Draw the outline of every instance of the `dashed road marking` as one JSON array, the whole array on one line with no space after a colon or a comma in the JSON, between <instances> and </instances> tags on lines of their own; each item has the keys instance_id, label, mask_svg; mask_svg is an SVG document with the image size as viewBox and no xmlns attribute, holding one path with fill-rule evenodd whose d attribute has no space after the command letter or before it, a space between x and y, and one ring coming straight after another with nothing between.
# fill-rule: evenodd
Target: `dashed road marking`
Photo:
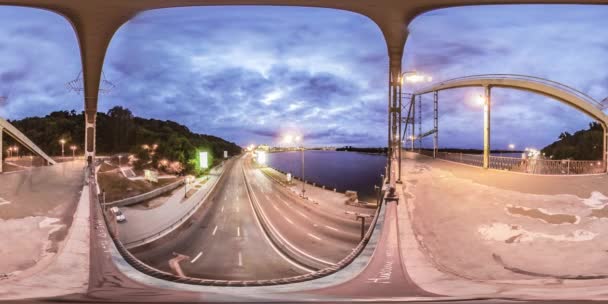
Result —
<instances>
[{"instance_id":1,"label":"dashed road marking","mask_svg":"<svg viewBox=\"0 0 608 304\"><path fill-rule=\"evenodd\" d=\"M238 264L239 266L243 266L242 255L240 251L238 254Z\"/></svg>"},{"instance_id":2,"label":"dashed road marking","mask_svg":"<svg viewBox=\"0 0 608 304\"><path fill-rule=\"evenodd\" d=\"M314 235L310 233L306 234L311 237L320 241L322 239L320 238L319 237Z\"/></svg>"},{"instance_id":3,"label":"dashed road marking","mask_svg":"<svg viewBox=\"0 0 608 304\"><path fill-rule=\"evenodd\" d=\"M238 213L240 209L239 208L237 205L236 210L237 214Z\"/></svg>"},{"instance_id":4,"label":"dashed road marking","mask_svg":"<svg viewBox=\"0 0 608 304\"><path fill-rule=\"evenodd\" d=\"M0 197L0 206L5 205L11 204L11 202L4 199Z\"/></svg>"},{"instance_id":5,"label":"dashed road marking","mask_svg":"<svg viewBox=\"0 0 608 304\"><path fill-rule=\"evenodd\" d=\"M309 217L300 211L297 211L301 216L307 219L309 219Z\"/></svg>"},{"instance_id":6,"label":"dashed road marking","mask_svg":"<svg viewBox=\"0 0 608 304\"><path fill-rule=\"evenodd\" d=\"M241 226L237 227L237 236L240 237L241 235L240 231L240 227Z\"/></svg>"},{"instance_id":7,"label":"dashed road marking","mask_svg":"<svg viewBox=\"0 0 608 304\"><path fill-rule=\"evenodd\" d=\"M195 263L201 256L203 252L201 252L203 251L199 252L197 256L192 260L191 259L190 263Z\"/></svg>"},{"instance_id":8,"label":"dashed road marking","mask_svg":"<svg viewBox=\"0 0 608 304\"><path fill-rule=\"evenodd\" d=\"M333 227L329 226L326 225L325 227L332 230L336 231L340 231L338 229Z\"/></svg>"},{"instance_id":9,"label":"dashed road marking","mask_svg":"<svg viewBox=\"0 0 608 304\"><path fill-rule=\"evenodd\" d=\"M290 224L294 224L288 217L284 217Z\"/></svg>"},{"instance_id":10,"label":"dashed road marking","mask_svg":"<svg viewBox=\"0 0 608 304\"><path fill-rule=\"evenodd\" d=\"M214 230L213 230L212 234L214 237L217 231L218 227L219 226L215 226Z\"/></svg>"},{"instance_id":11,"label":"dashed road marking","mask_svg":"<svg viewBox=\"0 0 608 304\"><path fill-rule=\"evenodd\" d=\"M224 210L224 206L222 206L221 211L223 214Z\"/></svg>"}]
</instances>

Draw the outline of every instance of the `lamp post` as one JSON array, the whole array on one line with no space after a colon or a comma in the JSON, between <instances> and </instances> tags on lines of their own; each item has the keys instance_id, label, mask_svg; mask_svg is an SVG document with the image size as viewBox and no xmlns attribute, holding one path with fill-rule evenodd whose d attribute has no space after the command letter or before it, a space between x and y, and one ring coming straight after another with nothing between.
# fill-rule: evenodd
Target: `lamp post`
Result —
<instances>
[{"instance_id":1,"label":"lamp post","mask_svg":"<svg viewBox=\"0 0 608 304\"><path fill-rule=\"evenodd\" d=\"M61 139L59 141L61 145L62 149L62 158L64 158L65 149L64 149L66 141L67 140Z\"/></svg>"},{"instance_id":2,"label":"lamp post","mask_svg":"<svg viewBox=\"0 0 608 304\"><path fill-rule=\"evenodd\" d=\"M432 77L419 73L414 70L406 71L400 74L399 82L400 86L399 88L398 121L398 130L393 130L394 133L401 135L402 131L402 105L403 93L402 95L403 87L405 82L415 83L424 82L428 82L432 81ZM397 154L398 160L398 172L397 183L401 183L401 160L402 140L399 136L395 136L397 137L393 145L398 145L398 150ZM412 123L412 151L413 151L415 132L414 127L414 123ZM414 104L412 104L412 115L415 110ZM406 121L406 129L407 125L408 121ZM392 149L389 147L389 151ZM411 116L414 118L414 115ZM414 122L414 119L411 120Z\"/></svg>"},{"instance_id":3,"label":"lamp post","mask_svg":"<svg viewBox=\"0 0 608 304\"><path fill-rule=\"evenodd\" d=\"M77 148L75 145L73 145L69 148L72 150L73 158L75 161L75 152Z\"/></svg>"},{"instance_id":4,"label":"lamp post","mask_svg":"<svg viewBox=\"0 0 608 304\"><path fill-rule=\"evenodd\" d=\"M305 159L304 154L305 150L303 144L301 147L301 166L302 186L302 198L306 198L305 193L305 183L306 185L305 178ZM295 142L297 143L303 140L301 136L296 136L295 138Z\"/></svg>"},{"instance_id":5,"label":"lamp post","mask_svg":"<svg viewBox=\"0 0 608 304\"><path fill-rule=\"evenodd\" d=\"M13 148L14 152L15 150L16 156L17 157L19 157L19 152L18 154L19 150L19 147L15 146Z\"/></svg>"},{"instance_id":6,"label":"lamp post","mask_svg":"<svg viewBox=\"0 0 608 304\"><path fill-rule=\"evenodd\" d=\"M305 193L305 171L304 167L305 167L304 147L303 144L300 148L301 160L301 175L302 189L301 196L302 198L306 198ZM291 135L285 135L283 139L284 143L287 144L291 144L293 141L296 145L301 142L302 142L303 138L303 137L299 135L295 136Z\"/></svg>"}]
</instances>

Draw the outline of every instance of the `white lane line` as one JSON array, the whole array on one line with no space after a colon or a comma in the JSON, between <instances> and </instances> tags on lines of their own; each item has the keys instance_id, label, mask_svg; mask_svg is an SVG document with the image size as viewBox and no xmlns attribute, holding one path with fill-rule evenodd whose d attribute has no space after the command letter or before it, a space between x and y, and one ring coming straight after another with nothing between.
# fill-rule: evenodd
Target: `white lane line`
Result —
<instances>
[{"instance_id":1,"label":"white lane line","mask_svg":"<svg viewBox=\"0 0 608 304\"><path fill-rule=\"evenodd\" d=\"M224 206L222 206L221 211L223 214L224 210Z\"/></svg>"},{"instance_id":2,"label":"white lane line","mask_svg":"<svg viewBox=\"0 0 608 304\"><path fill-rule=\"evenodd\" d=\"M338 229L333 227L329 226L326 225L325 227L332 230L336 231L340 231Z\"/></svg>"},{"instance_id":3,"label":"white lane line","mask_svg":"<svg viewBox=\"0 0 608 304\"><path fill-rule=\"evenodd\" d=\"M237 205L236 210L237 214L239 211L239 207Z\"/></svg>"},{"instance_id":4,"label":"white lane line","mask_svg":"<svg viewBox=\"0 0 608 304\"><path fill-rule=\"evenodd\" d=\"M297 211L301 216L307 219L309 219L309 217L300 211Z\"/></svg>"},{"instance_id":5,"label":"white lane line","mask_svg":"<svg viewBox=\"0 0 608 304\"><path fill-rule=\"evenodd\" d=\"M291 258L287 257L282 251L277 248L273 241L272 242L266 233L265 233L259 218L258 216L254 216L255 221L259 228L262 233L261 233L264 238L274 251L280 256L287 262L296 267L309 273L316 271L306 267L294 262ZM245 190L249 199L249 204L252 209L251 211L255 213L253 203L254 198L257 202L257 198L253 189L253 185L249 185L251 192L249 190ZM245 175L245 169L242 170L243 175L242 176L246 187L247 183ZM262 212L262 216L266 216ZM290 244L292 247L294 246Z\"/></svg>"},{"instance_id":6,"label":"white lane line","mask_svg":"<svg viewBox=\"0 0 608 304\"><path fill-rule=\"evenodd\" d=\"M238 254L238 264L239 266L243 266L242 255L240 251Z\"/></svg>"},{"instance_id":7,"label":"white lane line","mask_svg":"<svg viewBox=\"0 0 608 304\"><path fill-rule=\"evenodd\" d=\"M190 263L195 263L201 256L203 252L201 252L203 251L199 252L197 256L192 260L191 259Z\"/></svg>"},{"instance_id":8,"label":"white lane line","mask_svg":"<svg viewBox=\"0 0 608 304\"><path fill-rule=\"evenodd\" d=\"M273 204L274 209L278 211L279 211L278 206L277 208L276 204Z\"/></svg>"},{"instance_id":9,"label":"white lane line","mask_svg":"<svg viewBox=\"0 0 608 304\"><path fill-rule=\"evenodd\" d=\"M0 197L0 206L5 205L11 204L11 202L9 201L3 201Z\"/></svg>"},{"instance_id":10,"label":"white lane line","mask_svg":"<svg viewBox=\"0 0 608 304\"><path fill-rule=\"evenodd\" d=\"M307 233L307 235L320 241L322 239L320 238L319 237L314 235L310 233Z\"/></svg>"},{"instance_id":11,"label":"white lane line","mask_svg":"<svg viewBox=\"0 0 608 304\"><path fill-rule=\"evenodd\" d=\"M290 224L294 224L288 217L284 217Z\"/></svg>"},{"instance_id":12,"label":"white lane line","mask_svg":"<svg viewBox=\"0 0 608 304\"><path fill-rule=\"evenodd\" d=\"M241 234L240 231L240 227L241 226L237 227L237 235L239 238Z\"/></svg>"},{"instance_id":13,"label":"white lane line","mask_svg":"<svg viewBox=\"0 0 608 304\"><path fill-rule=\"evenodd\" d=\"M214 237L217 231L218 227L219 226L215 226L214 230L213 230L212 234Z\"/></svg>"}]
</instances>

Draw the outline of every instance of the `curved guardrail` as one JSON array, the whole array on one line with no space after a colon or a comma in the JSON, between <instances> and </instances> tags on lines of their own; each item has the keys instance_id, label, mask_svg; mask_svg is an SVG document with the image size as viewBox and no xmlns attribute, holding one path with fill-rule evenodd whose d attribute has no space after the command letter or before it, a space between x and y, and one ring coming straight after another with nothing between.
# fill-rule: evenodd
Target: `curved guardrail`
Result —
<instances>
[{"instance_id":1,"label":"curved guardrail","mask_svg":"<svg viewBox=\"0 0 608 304\"><path fill-rule=\"evenodd\" d=\"M418 95L422 92L434 91L432 88L442 85L448 84L452 82L471 80L492 80L496 79L515 80L523 80L525 81L543 84L555 88L560 89L573 95L585 101L601 110L603 108L602 104L587 94L562 83L546 79L540 77L517 74L480 74L454 78L439 82L416 91L414 94Z\"/></svg>"},{"instance_id":2,"label":"curved guardrail","mask_svg":"<svg viewBox=\"0 0 608 304\"><path fill-rule=\"evenodd\" d=\"M106 213L102 211L107 232L124 260L137 270L153 277L173 282L194 285L217 286L232 286L236 287L255 286L267 286L289 284L313 280L333 274L351 264L355 259L363 250L368 243L373 233L382 209L381 201L385 193L385 189L380 189L378 196L378 207L369 228L364 237L354 250L340 261L333 266L324 268L308 274L285 278L266 280L220 280L184 277L180 277L171 273L165 272L152 267L144 263L128 251L116 236L110 227L110 223ZM99 196L96 192L96 188L95 179L89 181L93 195L90 197L95 200L95 208L100 208Z\"/></svg>"}]
</instances>

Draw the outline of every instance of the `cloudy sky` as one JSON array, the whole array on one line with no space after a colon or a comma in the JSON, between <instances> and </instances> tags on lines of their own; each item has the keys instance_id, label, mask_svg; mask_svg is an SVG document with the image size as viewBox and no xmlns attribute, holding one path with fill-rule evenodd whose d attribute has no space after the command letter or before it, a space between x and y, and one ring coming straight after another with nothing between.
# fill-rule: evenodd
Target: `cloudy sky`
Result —
<instances>
[{"instance_id":1,"label":"cloudy sky","mask_svg":"<svg viewBox=\"0 0 608 304\"><path fill-rule=\"evenodd\" d=\"M282 133L303 133L307 145L346 145L369 146L386 145L387 52L380 30L366 18L355 14L325 9L261 7L210 7L160 10L141 14L121 28L110 45L104 68L106 78L117 85L112 93L100 98L99 111L105 111L116 105L126 106L138 116L178 121L196 132L216 135L243 145L251 143L276 143ZM570 85L600 100L608 96L608 58L607 9L596 6L488 6L438 10L418 17L409 27L410 35L405 50L404 69L424 72L439 80L474 74L493 73L514 73L543 77ZM53 110L66 109L83 110L82 97L65 89L65 82L75 79L81 68L75 36L69 25L60 17L47 12L22 8L2 7L0 14L0 94L10 97L0 107L0 116L15 119L27 116L44 115ZM577 111L548 98L514 90L496 89L493 96L493 147L504 148L512 142L519 147L541 147L554 141L561 132L585 128L591 120ZM440 146L445 147L482 147L482 111L470 102L481 91L474 89L460 89L440 93ZM431 95L423 98L423 132L431 127Z\"/></svg>"}]
</instances>

